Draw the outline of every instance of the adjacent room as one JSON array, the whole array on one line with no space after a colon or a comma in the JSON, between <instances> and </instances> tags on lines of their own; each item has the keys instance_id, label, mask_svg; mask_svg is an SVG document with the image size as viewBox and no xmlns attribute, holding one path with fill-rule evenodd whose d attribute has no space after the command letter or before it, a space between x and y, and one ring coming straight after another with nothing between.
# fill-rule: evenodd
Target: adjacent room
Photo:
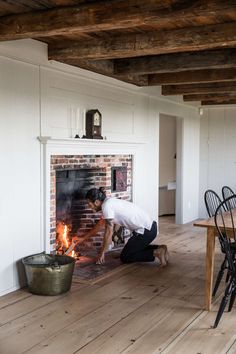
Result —
<instances>
[{"instance_id":1,"label":"adjacent room","mask_svg":"<svg viewBox=\"0 0 236 354\"><path fill-rule=\"evenodd\" d=\"M40 0L0 1L0 112L1 186L0 211L2 252L0 264L0 354L7 354L86 354L104 354L127 353L144 354L165 353L211 354L236 353L235 325L236 267L235 253L236 235L236 158L236 1L128 0Z\"/></svg>"}]
</instances>

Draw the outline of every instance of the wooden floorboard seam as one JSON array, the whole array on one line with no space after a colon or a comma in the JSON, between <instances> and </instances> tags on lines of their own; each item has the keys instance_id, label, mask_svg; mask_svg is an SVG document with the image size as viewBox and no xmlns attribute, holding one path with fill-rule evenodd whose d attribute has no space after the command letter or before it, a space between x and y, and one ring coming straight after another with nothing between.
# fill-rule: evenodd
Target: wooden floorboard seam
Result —
<instances>
[{"instance_id":1,"label":"wooden floorboard seam","mask_svg":"<svg viewBox=\"0 0 236 354\"><path fill-rule=\"evenodd\" d=\"M20 315L15 317L14 320L14 321L22 317L26 316L31 313L40 309L42 309L47 306L51 303L54 303L61 300L62 298L67 296L67 293L63 294L61 294L61 295L54 298L55 297L50 296L50 301L42 305L36 307L32 310L31 308L28 312L25 312ZM9 321L2 323L0 323L0 328L12 322L12 319L9 320ZM31 297L32 296L30 296L23 299L19 300L19 304L20 303L25 300ZM74 292L78 292L83 288L79 288L79 289L74 290ZM0 309L0 310L4 309L4 307ZM16 302L11 305L18 303ZM36 295L31 295L34 296L38 296ZM86 286L87 285L83 286L86 287ZM7 305L6 308L8 307ZM45 298L46 300L46 297Z\"/></svg>"},{"instance_id":2,"label":"wooden floorboard seam","mask_svg":"<svg viewBox=\"0 0 236 354\"><path fill-rule=\"evenodd\" d=\"M229 345L229 347L225 353L226 354L235 354L236 350L236 335L235 334L235 339L231 341L233 342L232 343L227 345Z\"/></svg>"},{"instance_id":3,"label":"wooden floorboard seam","mask_svg":"<svg viewBox=\"0 0 236 354\"><path fill-rule=\"evenodd\" d=\"M21 302L31 297L33 295L29 294L30 295L26 296L25 297L14 301L2 306L1 308L0 306L0 310L2 310L10 306Z\"/></svg>"},{"instance_id":4,"label":"wooden floorboard seam","mask_svg":"<svg viewBox=\"0 0 236 354\"><path fill-rule=\"evenodd\" d=\"M99 306L95 309L94 309L90 312L88 312L79 318L79 320L82 320L84 316L85 317L91 314L95 311L97 311L97 309L99 309L105 305L103 304ZM68 325L64 326L66 327L63 327L58 331L52 334L51 336L47 337L47 339L53 338L54 336L58 334L62 331L63 331L63 329L67 328ZM41 342L41 341L37 343L36 344L29 348L25 351L22 352L22 354L25 354L32 350L34 348L38 346ZM77 320L71 322L70 325L72 325L77 322L78 322L78 319L75 319Z\"/></svg>"},{"instance_id":5,"label":"wooden floorboard seam","mask_svg":"<svg viewBox=\"0 0 236 354\"><path fill-rule=\"evenodd\" d=\"M164 289L161 291L156 295L155 295L149 299L144 303L135 309L131 312L126 315L128 316L123 317L119 320L113 324L109 327L107 327L104 331L100 333L90 341L86 343L86 344L82 346L77 350L72 354L76 354L84 348L90 343L98 338L110 329L117 325L119 323L133 314L140 309L146 304L156 297L160 296L166 289Z\"/></svg>"},{"instance_id":6,"label":"wooden floorboard seam","mask_svg":"<svg viewBox=\"0 0 236 354\"><path fill-rule=\"evenodd\" d=\"M167 354L172 348L189 330L196 322L200 321L203 317L207 315L207 311L201 310L195 315L197 316L189 321L191 322L188 323L177 332L176 333L170 342L166 345L164 349L155 353Z\"/></svg>"},{"instance_id":7,"label":"wooden floorboard seam","mask_svg":"<svg viewBox=\"0 0 236 354\"><path fill-rule=\"evenodd\" d=\"M80 322L83 318L90 315L94 312L95 312L105 306L115 300L114 299L113 297L111 300L104 303L99 306L98 306L90 312L88 312L70 323L71 326L77 322ZM114 326L115 325L120 321L127 317L133 312L144 305L144 304L148 302L152 299L156 297L166 290L166 288L164 288L161 292L148 299L146 302L130 313L129 314L118 321L111 326L110 327ZM52 338L60 334L64 329L68 327L68 325L64 326L66 327L59 328L61 329L55 332L51 335L47 337L47 340L51 340L49 339ZM32 350L34 348L38 346L41 342L42 341L39 342L26 350L27 351L22 352L22 354L25 354ZM128 292L130 291L126 289L123 293L119 294L119 297L121 297ZM105 333L109 328L109 327L104 330ZM98 337L103 333L101 333L96 337ZM96 338L94 338L90 341L92 341ZM78 349L81 350L82 348L82 347ZM77 350L75 353L76 353L79 351ZM85 346L88 344L87 342Z\"/></svg>"},{"instance_id":8,"label":"wooden floorboard seam","mask_svg":"<svg viewBox=\"0 0 236 354\"><path fill-rule=\"evenodd\" d=\"M191 324L192 323L201 315L203 311L199 311L199 313L197 313L196 318L190 320L190 322L186 327L186 325L182 328L175 334L173 339L171 339L170 343L167 344L164 349L160 351L159 349L154 353L153 354L163 353L163 354L167 353L165 351L174 341L175 343L176 337L177 339L180 334L188 328ZM149 329L145 332L143 332L143 335L138 339L141 339L149 330ZM127 346L128 347L119 354L125 353L129 346Z\"/></svg>"}]
</instances>

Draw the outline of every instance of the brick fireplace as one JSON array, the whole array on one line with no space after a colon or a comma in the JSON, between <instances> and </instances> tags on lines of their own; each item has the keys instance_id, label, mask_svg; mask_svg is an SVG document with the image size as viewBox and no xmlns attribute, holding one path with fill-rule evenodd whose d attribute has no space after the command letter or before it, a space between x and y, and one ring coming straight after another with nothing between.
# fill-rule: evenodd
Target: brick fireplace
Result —
<instances>
[{"instance_id":1,"label":"brick fireplace","mask_svg":"<svg viewBox=\"0 0 236 354\"><path fill-rule=\"evenodd\" d=\"M142 163L145 158L145 143L141 142L133 142L83 139L40 137L41 147L42 181L41 195L42 199L42 204L41 213L42 217L41 236L41 249L48 253L55 252L56 226L56 173L62 171L67 173L72 170L93 174L92 180L98 172L98 175L93 182L96 186L104 186L108 196L111 195L129 200L131 199L135 202L137 197L138 191L143 184L143 178L140 178L140 172L143 177ZM127 167L127 191L119 191L114 190L117 186L116 176L120 174L123 167ZM98 235L98 239L93 239L93 245L97 247L101 243L101 239ZM91 227L91 220L95 221L97 216L93 214L94 218L90 218L87 227ZM117 175L112 174L115 167L117 170Z\"/></svg>"},{"instance_id":2,"label":"brick fireplace","mask_svg":"<svg viewBox=\"0 0 236 354\"><path fill-rule=\"evenodd\" d=\"M103 187L107 196L115 197L131 201L132 199L132 155L127 154L109 155L99 155L51 155L50 162L50 244L51 252L55 252L58 248L58 243L56 243L57 235L57 226L63 223L67 224L70 230L69 237L78 236L92 228L101 217L101 213L94 213L88 207L85 198L86 192L91 188L96 188ZM80 250L86 248L90 248L97 249L101 247L102 241L102 231L80 246ZM114 236L113 245L118 246L119 244ZM128 232L123 231L128 237Z\"/></svg>"}]
</instances>

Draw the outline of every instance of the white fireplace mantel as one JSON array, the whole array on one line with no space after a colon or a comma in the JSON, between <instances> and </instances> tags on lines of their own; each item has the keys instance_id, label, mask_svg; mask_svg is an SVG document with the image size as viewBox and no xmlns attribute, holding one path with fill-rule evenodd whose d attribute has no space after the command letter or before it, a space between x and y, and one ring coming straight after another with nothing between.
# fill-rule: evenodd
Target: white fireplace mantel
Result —
<instances>
[{"instance_id":1,"label":"white fireplace mantel","mask_svg":"<svg viewBox=\"0 0 236 354\"><path fill-rule=\"evenodd\" d=\"M47 147L48 150L52 150L53 154L60 153L60 149L63 149L62 154L64 154L66 150L76 150L76 154L81 149L83 154L87 152L87 150L91 151L92 149L96 149L103 150L106 152L108 151L109 154L113 153L117 150L120 155L122 149L124 149L127 154L127 149L134 151L140 145L146 144L147 143L142 141L137 142L115 141L111 141L103 139L94 139L58 138L54 138L46 136L41 136L37 138L43 145Z\"/></svg>"},{"instance_id":2,"label":"white fireplace mantel","mask_svg":"<svg viewBox=\"0 0 236 354\"><path fill-rule=\"evenodd\" d=\"M133 176L132 181L133 199L135 202L137 190L136 185L140 184L140 166L145 158L145 152L146 142L127 142L123 141L119 142L115 141L88 139L58 138L53 138L45 136L37 137L41 144L42 181L41 191L42 189L42 200L43 200L41 213L42 217L42 249L48 253L50 253L50 170L51 156L56 155L107 155L128 154L133 156L133 169L132 174Z\"/></svg>"}]
</instances>

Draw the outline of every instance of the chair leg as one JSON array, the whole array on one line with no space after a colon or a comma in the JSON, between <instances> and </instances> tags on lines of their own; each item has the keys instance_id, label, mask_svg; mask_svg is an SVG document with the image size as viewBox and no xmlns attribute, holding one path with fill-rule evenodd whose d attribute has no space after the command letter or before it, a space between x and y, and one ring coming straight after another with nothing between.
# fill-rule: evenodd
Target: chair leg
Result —
<instances>
[{"instance_id":1,"label":"chair leg","mask_svg":"<svg viewBox=\"0 0 236 354\"><path fill-rule=\"evenodd\" d=\"M230 299L228 311L229 313L231 311L235 300L236 294L234 293L232 293Z\"/></svg>"},{"instance_id":2,"label":"chair leg","mask_svg":"<svg viewBox=\"0 0 236 354\"><path fill-rule=\"evenodd\" d=\"M226 283L229 281L230 275L228 270L226 277Z\"/></svg>"},{"instance_id":3,"label":"chair leg","mask_svg":"<svg viewBox=\"0 0 236 354\"><path fill-rule=\"evenodd\" d=\"M223 313L229 299L230 295L231 295L234 288L233 279L228 285L226 288L224 296L222 299L218 312L216 318L213 328L216 328L218 325Z\"/></svg>"},{"instance_id":4,"label":"chair leg","mask_svg":"<svg viewBox=\"0 0 236 354\"><path fill-rule=\"evenodd\" d=\"M225 256L223 263L222 261L221 267L218 273L215 285L213 291L212 295L213 297L215 296L221 281L224 274L224 271L226 267L227 261Z\"/></svg>"},{"instance_id":5,"label":"chair leg","mask_svg":"<svg viewBox=\"0 0 236 354\"><path fill-rule=\"evenodd\" d=\"M229 313L231 311L235 300L236 294L236 284L235 284L233 289L232 292L230 299L228 310Z\"/></svg>"}]
</instances>

